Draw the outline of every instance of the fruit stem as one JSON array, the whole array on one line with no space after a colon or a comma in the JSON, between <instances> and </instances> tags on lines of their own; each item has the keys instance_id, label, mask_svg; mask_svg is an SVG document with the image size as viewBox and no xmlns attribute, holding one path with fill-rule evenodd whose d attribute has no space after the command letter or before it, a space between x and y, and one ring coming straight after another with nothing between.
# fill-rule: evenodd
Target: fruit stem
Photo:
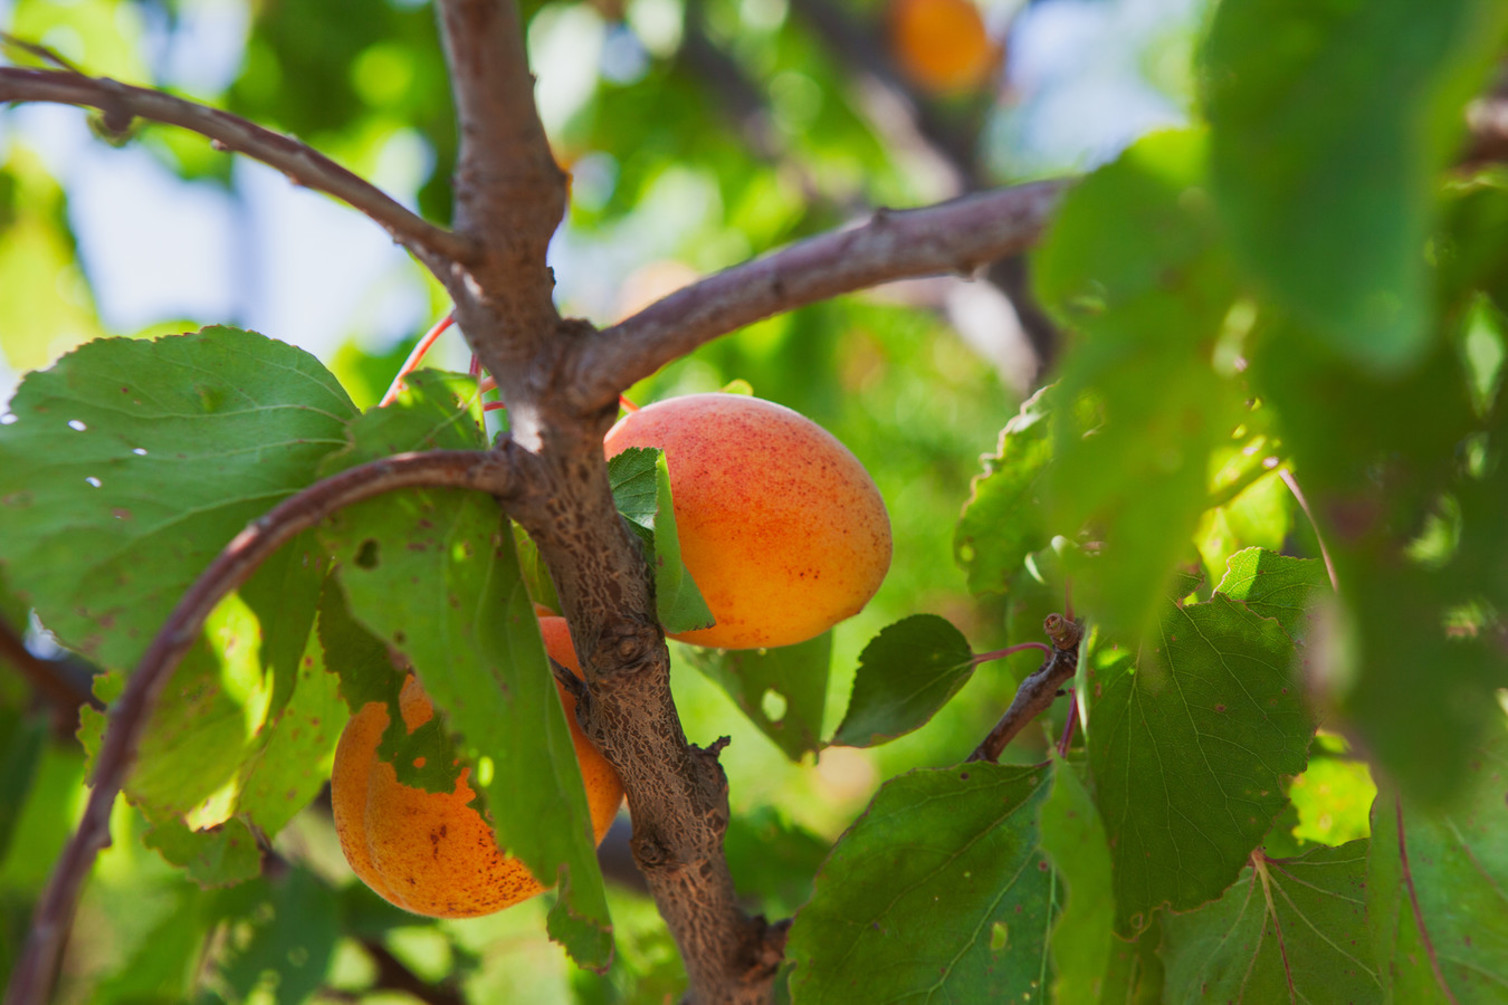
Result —
<instances>
[{"instance_id":1,"label":"fruit stem","mask_svg":"<svg viewBox=\"0 0 1508 1005\"><path fill-rule=\"evenodd\" d=\"M390 386L379 403L379 407L385 407L394 400L404 387L403 378L416 369L421 360L442 334L454 323L454 313L450 312L428 330L419 340L396 374Z\"/></svg>"},{"instance_id":2,"label":"fruit stem","mask_svg":"<svg viewBox=\"0 0 1508 1005\"><path fill-rule=\"evenodd\" d=\"M1050 656L1053 650L1044 643L1032 641L1022 643L998 650L973 656L970 661L973 666L992 660L1006 657L1014 654L1032 649L1037 649Z\"/></svg>"}]
</instances>

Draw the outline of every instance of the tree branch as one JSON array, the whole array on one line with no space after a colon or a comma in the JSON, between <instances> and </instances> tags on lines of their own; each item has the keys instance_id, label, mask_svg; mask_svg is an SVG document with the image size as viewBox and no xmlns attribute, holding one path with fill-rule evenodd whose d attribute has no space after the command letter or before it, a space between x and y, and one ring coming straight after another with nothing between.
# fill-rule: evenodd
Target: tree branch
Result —
<instances>
[{"instance_id":1,"label":"tree branch","mask_svg":"<svg viewBox=\"0 0 1508 1005\"><path fill-rule=\"evenodd\" d=\"M103 113L105 128L123 133L135 117L178 126L208 137L218 148L238 152L276 168L295 183L338 198L377 222L430 268L436 269L440 260L468 260L475 252L471 241L424 220L368 182L298 140L264 128L232 114L155 90L60 70L0 67L0 103L47 102L97 108Z\"/></svg>"},{"instance_id":2,"label":"tree branch","mask_svg":"<svg viewBox=\"0 0 1508 1005\"><path fill-rule=\"evenodd\" d=\"M1063 684L1074 676L1077 668L1082 629L1077 622L1071 621L1053 613L1045 620L1044 629L1053 643L1052 650L1039 669L1022 681L1010 706L996 725L967 760L995 762L1005 747L1026 725L1051 706Z\"/></svg>"},{"instance_id":3,"label":"tree branch","mask_svg":"<svg viewBox=\"0 0 1508 1005\"><path fill-rule=\"evenodd\" d=\"M947 272L972 273L991 261L1023 249L1035 242L1067 183L1046 181L972 195L928 208L902 211L879 210L862 226L817 236L716 274L668 296L584 343L575 363L576 379L569 390L582 406L603 406L632 384L711 339L761 319L817 301L892 280Z\"/></svg>"},{"instance_id":4,"label":"tree branch","mask_svg":"<svg viewBox=\"0 0 1508 1005\"><path fill-rule=\"evenodd\" d=\"M216 604L284 543L341 508L396 490L411 487L451 487L483 490L500 497L511 496L518 485L518 452L508 443L495 451L442 451L403 454L351 468L293 495L237 535L184 595L143 656L111 713L92 779L93 787L81 823L58 861L36 909L26 946L16 965L4 1005L43 1005L49 996L83 884L99 851L110 843L109 816L134 760L140 738L161 690L182 656L199 636L205 620Z\"/></svg>"},{"instance_id":5,"label":"tree branch","mask_svg":"<svg viewBox=\"0 0 1508 1005\"><path fill-rule=\"evenodd\" d=\"M44 697L52 705L54 728L61 736L72 737L78 725L80 708L86 704L98 708L103 704L90 692L88 671L83 664L76 665L69 659L44 660L28 650L20 633L7 621L0 619L0 663L10 664L28 683L36 693Z\"/></svg>"}]
</instances>

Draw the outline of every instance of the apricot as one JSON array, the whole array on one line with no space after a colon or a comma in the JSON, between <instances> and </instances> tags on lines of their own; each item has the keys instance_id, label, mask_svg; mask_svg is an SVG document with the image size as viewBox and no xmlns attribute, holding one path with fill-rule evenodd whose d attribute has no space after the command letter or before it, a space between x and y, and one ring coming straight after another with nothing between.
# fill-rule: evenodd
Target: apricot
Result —
<instances>
[{"instance_id":1,"label":"apricot","mask_svg":"<svg viewBox=\"0 0 1508 1005\"><path fill-rule=\"evenodd\" d=\"M736 649L782 646L805 641L859 611L875 593L888 570L891 554L890 522L880 493L860 461L830 433L797 412L768 401L742 395L711 393L678 397L651 404L625 416L606 434L605 448L609 458L630 447L659 447L666 453L683 560L717 622L712 627L672 635L679 640L705 646Z\"/></svg>"},{"instance_id":2,"label":"apricot","mask_svg":"<svg viewBox=\"0 0 1508 1005\"><path fill-rule=\"evenodd\" d=\"M999 48L989 36L978 7L972 0L892 0L889 11L891 49L902 70L913 82L930 91L944 93L972 90L983 84L998 62Z\"/></svg>"},{"instance_id":3,"label":"apricot","mask_svg":"<svg viewBox=\"0 0 1508 1005\"><path fill-rule=\"evenodd\" d=\"M532 897L545 889L519 860L499 852L491 825L469 804L475 795L468 782L470 767L463 769L451 793L433 793L399 783L392 766L377 759L377 747L390 719L386 704L367 703L349 721L337 747L332 775L332 804L337 833L350 867L370 888L398 907L432 917L461 918L489 914ZM563 689L559 691L583 778L596 842L601 842L622 802L623 790L617 773L580 731L575 718L575 698ZM539 622L549 656L581 676L564 617L542 617ZM433 707L416 678L409 676L400 695L400 711L410 734L433 716ZM492 812L506 812L508 807L492 805Z\"/></svg>"}]
</instances>

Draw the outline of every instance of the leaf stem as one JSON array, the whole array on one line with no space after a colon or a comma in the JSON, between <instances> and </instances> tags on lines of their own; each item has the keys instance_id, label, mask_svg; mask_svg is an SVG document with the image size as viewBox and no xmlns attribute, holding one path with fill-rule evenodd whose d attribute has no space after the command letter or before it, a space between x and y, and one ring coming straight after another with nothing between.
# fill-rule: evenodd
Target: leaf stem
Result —
<instances>
[{"instance_id":1,"label":"leaf stem","mask_svg":"<svg viewBox=\"0 0 1508 1005\"><path fill-rule=\"evenodd\" d=\"M453 310L437 322L419 339L414 348L399 369L388 389L379 403L379 407L385 407L395 400L404 387L404 378L414 370L439 338L454 322Z\"/></svg>"},{"instance_id":2,"label":"leaf stem","mask_svg":"<svg viewBox=\"0 0 1508 1005\"><path fill-rule=\"evenodd\" d=\"M1082 630L1076 622L1067 621L1057 614L1051 614L1045 619L1044 630L1053 641L1052 647L1042 646L1049 651L1040 668L1022 682L1011 704L994 727L967 760L971 761L986 760L995 763L1007 744L1030 722L1052 705L1064 683L1076 674Z\"/></svg>"},{"instance_id":3,"label":"leaf stem","mask_svg":"<svg viewBox=\"0 0 1508 1005\"><path fill-rule=\"evenodd\" d=\"M1313 530L1334 592L1339 596L1340 588L1335 567L1313 512L1304 494L1290 470L1284 467L1280 472L1280 476L1308 519Z\"/></svg>"},{"instance_id":4,"label":"leaf stem","mask_svg":"<svg viewBox=\"0 0 1508 1005\"><path fill-rule=\"evenodd\" d=\"M1051 647L1044 643L1032 641L1017 644L1006 648L976 655L971 658L970 663L975 665L1012 655L1017 653L1034 649L1042 651L1044 654L1051 655L1052 651Z\"/></svg>"}]
</instances>

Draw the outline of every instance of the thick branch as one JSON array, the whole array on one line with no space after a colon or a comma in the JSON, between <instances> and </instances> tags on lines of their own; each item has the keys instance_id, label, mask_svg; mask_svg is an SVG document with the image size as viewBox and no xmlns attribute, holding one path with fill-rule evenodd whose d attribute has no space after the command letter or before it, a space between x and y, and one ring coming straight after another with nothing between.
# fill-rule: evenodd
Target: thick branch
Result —
<instances>
[{"instance_id":1,"label":"thick branch","mask_svg":"<svg viewBox=\"0 0 1508 1005\"><path fill-rule=\"evenodd\" d=\"M991 261L1026 248L1036 240L1067 183L1050 180L977 194L928 208L902 211L879 210L862 226L818 236L716 274L668 296L586 342L577 359L571 391L582 407L600 406L615 399L622 390L711 339L761 319L817 301L897 279L949 272L971 274Z\"/></svg>"},{"instance_id":2,"label":"thick branch","mask_svg":"<svg viewBox=\"0 0 1508 1005\"><path fill-rule=\"evenodd\" d=\"M455 183L455 227L481 244L485 255L468 269L443 278L456 305L457 320L488 371L498 380L504 401L513 409L509 384L538 346L553 334L560 319L553 302L553 276L546 265L547 245L564 215L567 178L554 159L533 101L533 78L529 71L519 13L513 0L441 0L438 9L460 131L460 144Z\"/></svg>"},{"instance_id":3,"label":"thick branch","mask_svg":"<svg viewBox=\"0 0 1508 1005\"><path fill-rule=\"evenodd\" d=\"M399 455L352 468L295 494L238 534L186 592L142 658L111 711L92 781L93 788L80 825L59 859L37 907L24 952L18 960L4 1005L41 1005L47 1000L70 928L81 888L99 851L110 843L109 818L116 795L121 791L157 697L176 665L201 632L205 619L220 600L241 583L278 547L339 509L385 493L408 487L456 487L482 490L498 496L508 496L516 489L516 453L509 446L497 451L443 451Z\"/></svg>"},{"instance_id":4,"label":"thick branch","mask_svg":"<svg viewBox=\"0 0 1508 1005\"><path fill-rule=\"evenodd\" d=\"M433 269L439 260L466 260L474 251L468 240L424 220L368 182L299 141L264 128L232 114L154 90L59 70L0 67L0 102L49 102L96 108L103 112L105 127L122 133L135 117L179 126L210 138L221 148L238 152L278 169L299 185L334 196L367 215Z\"/></svg>"},{"instance_id":5,"label":"thick branch","mask_svg":"<svg viewBox=\"0 0 1508 1005\"><path fill-rule=\"evenodd\" d=\"M1060 689L1076 673L1082 630L1077 623L1054 614L1047 617L1044 627L1053 644L1052 650L1039 669L1022 681L1010 706L999 721L967 760L972 761L984 760L995 762L1009 742L1030 722L1053 704Z\"/></svg>"}]
</instances>

